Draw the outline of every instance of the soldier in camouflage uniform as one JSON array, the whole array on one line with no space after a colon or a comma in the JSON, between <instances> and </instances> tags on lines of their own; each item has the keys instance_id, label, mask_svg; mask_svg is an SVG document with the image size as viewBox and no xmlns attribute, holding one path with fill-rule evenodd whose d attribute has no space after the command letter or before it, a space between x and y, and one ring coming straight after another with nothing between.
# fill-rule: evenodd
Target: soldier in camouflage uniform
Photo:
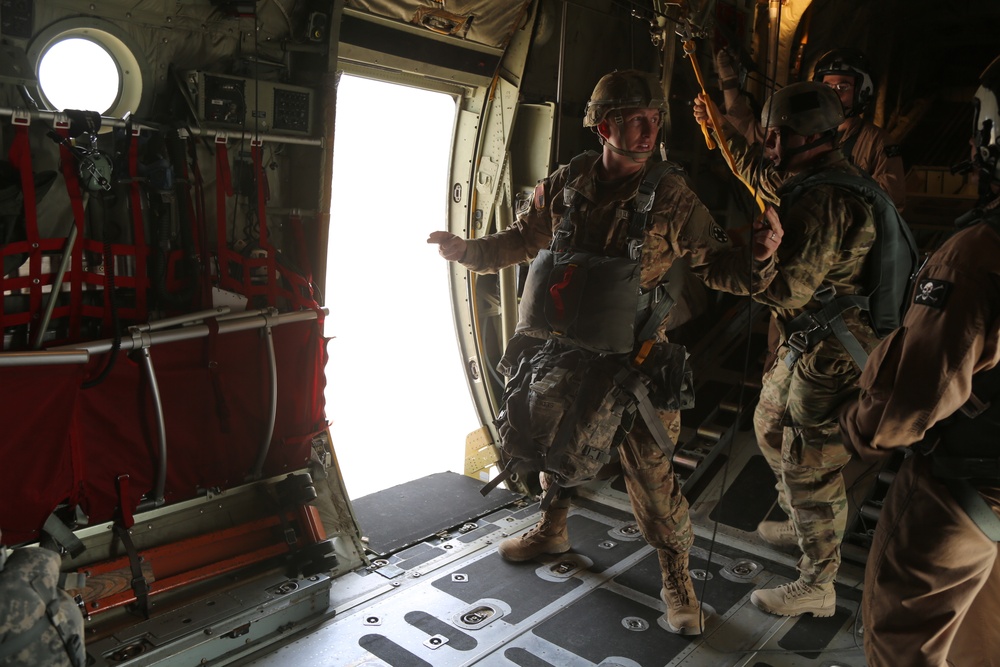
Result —
<instances>
[{"instance_id":1,"label":"soldier in camouflage uniform","mask_svg":"<svg viewBox=\"0 0 1000 667\"><path fill-rule=\"evenodd\" d=\"M813 70L812 80L826 84L837 92L844 110L845 118L838 128L840 146L846 157L854 164L871 175L874 180L892 199L898 210L902 211L905 205L905 169L898 145L891 144L888 132L871 121L867 115L875 95L875 87L868 58L858 49L845 47L831 50L819 58ZM751 143L763 140L764 132L746 94L740 91L738 78L731 54L725 48L716 52L715 63L725 101L725 119ZM780 342L780 335L775 322L772 318L768 332L768 356L764 364L765 370L772 365ZM786 173L771 172L771 178L761 183L761 194L765 199L772 200Z\"/></svg>"},{"instance_id":2,"label":"soldier in camouflage uniform","mask_svg":"<svg viewBox=\"0 0 1000 667\"><path fill-rule=\"evenodd\" d=\"M753 298L769 306L780 336L778 358L765 373L754 424L759 446L777 478L778 503L790 518L787 522L762 521L757 530L763 539L777 545L797 545L802 554L798 564L799 579L783 586L755 591L750 598L757 607L774 614L829 616L835 612L834 582L840 563L840 546L846 527L847 500L842 470L851 458L841 438L837 420L837 409L856 395L860 369L838 338L831 336L814 343L799 356L787 345L793 321L805 312L819 310L818 289L833 287L837 295L859 294L863 289L866 258L877 234L873 207L852 190L821 183L780 207L780 220L787 237L777 255L778 273L766 290ZM837 128L843 121L843 108L835 91L820 82L798 82L785 87L769 98L760 117L768 132L763 150L773 155L772 161L759 161L760 144L749 146L737 130L729 125L723 129L739 169L748 182L782 183L774 192L779 203L805 179L825 171L860 175L837 146ZM846 327L866 352L877 344L877 336L857 308L842 313ZM704 102L695 114L704 114Z\"/></svg>"},{"instance_id":3,"label":"soldier in camouflage uniform","mask_svg":"<svg viewBox=\"0 0 1000 667\"><path fill-rule=\"evenodd\" d=\"M837 92L844 110L844 120L838 127L840 145L845 155L852 163L868 173L889 194L897 208L902 211L905 204L905 170L899 147L889 143L889 136L886 131L872 122L866 115L875 94L875 90L868 59L861 51L851 48L838 48L825 53L816 63L812 79L829 86ZM725 100L725 119L751 143L763 141L765 132L751 106L747 94L740 94L739 83L732 57L727 50L723 49L716 53L715 62ZM777 182L772 184L761 183L772 196L785 174L774 172Z\"/></svg>"},{"instance_id":4,"label":"soldier in camouflage uniform","mask_svg":"<svg viewBox=\"0 0 1000 667\"><path fill-rule=\"evenodd\" d=\"M438 244L441 256L476 272L492 272L530 259L549 245L565 211L564 186L576 191L579 224L574 246L605 255L626 255L626 234L633 198L652 157L665 106L659 82L654 76L633 69L608 74L599 81L588 105L584 125L593 128L600 136L603 152L590 154L569 183L569 167L560 168L536 186L531 203L520 212L511 228L482 238L467 240L446 232L433 232L427 242ZM724 230L715 222L679 172L666 173L659 181L641 254L641 286L650 291L659 285L673 261L688 255L693 273L709 286L741 294L762 288L774 266L770 259L781 238L781 229L758 224L751 250L734 248ZM658 550L663 580L661 595L668 609L660 624L672 632L688 635L699 634L704 624L688 570L688 551L693 541L687 502L675 480L672 465L642 420L638 420L619 449L624 476L635 517L645 539ZM500 555L510 561L528 560L542 554L562 553L571 549L566 523L570 495L561 493L531 531L500 544ZM673 439L680 433L679 413L660 413ZM656 339L666 341L662 324Z\"/></svg>"},{"instance_id":5,"label":"soldier in camouflage uniform","mask_svg":"<svg viewBox=\"0 0 1000 667\"><path fill-rule=\"evenodd\" d=\"M0 664L9 667L84 667L87 659L84 640L84 620L80 609L70 594L59 586L61 557L54 552L41 547L23 547L16 549L8 556L4 547L0 545Z\"/></svg>"}]
</instances>

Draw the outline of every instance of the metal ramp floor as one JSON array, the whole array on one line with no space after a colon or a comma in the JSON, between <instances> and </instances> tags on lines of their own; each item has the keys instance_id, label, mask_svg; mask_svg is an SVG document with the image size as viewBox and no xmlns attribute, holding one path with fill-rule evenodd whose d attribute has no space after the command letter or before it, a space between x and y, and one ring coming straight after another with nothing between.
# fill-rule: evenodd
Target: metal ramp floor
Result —
<instances>
[{"instance_id":1,"label":"metal ramp floor","mask_svg":"<svg viewBox=\"0 0 1000 667\"><path fill-rule=\"evenodd\" d=\"M751 435L738 432L724 473L716 473L691 507L697 537L690 566L707 616L707 630L701 637L680 637L657 625L663 610L656 553L638 534L625 496L611 479L586 489L570 511L569 524L573 549L567 554L516 564L504 562L496 551L496 542L533 526L539 516L537 503L516 502L462 526L378 560L369 568L340 577L333 582L328 621L288 638L286 644L269 655L239 663L262 666L403 666L640 667L746 665L752 667L814 666L863 667L859 610L861 570L845 562L837 587L837 612L832 618L782 618L763 613L749 602L751 590L795 579L795 554L777 552L744 528L762 518L742 516L740 506L757 515L772 512L771 504L747 500L738 507L726 506L727 491L737 486L742 495L773 487L773 478L755 479L757 490L740 472L747 469L760 478Z\"/></svg>"}]
</instances>

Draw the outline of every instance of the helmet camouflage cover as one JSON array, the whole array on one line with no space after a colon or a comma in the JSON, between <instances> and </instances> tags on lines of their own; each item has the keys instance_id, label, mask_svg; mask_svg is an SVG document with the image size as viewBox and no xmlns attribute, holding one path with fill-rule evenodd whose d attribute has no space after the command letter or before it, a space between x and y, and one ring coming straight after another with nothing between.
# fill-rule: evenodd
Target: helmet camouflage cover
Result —
<instances>
[{"instance_id":1,"label":"helmet camouflage cover","mask_svg":"<svg viewBox=\"0 0 1000 667\"><path fill-rule=\"evenodd\" d=\"M651 73L633 69L611 72L602 77L596 85L586 108L584 122L584 127L593 127L601 123L612 111L636 108L650 108L665 112L667 108L659 79Z\"/></svg>"},{"instance_id":2,"label":"helmet camouflage cover","mask_svg":"<svg viewBox=\"0 0 1000 667\"><path fill-rule=\"evenodd\" d=\"M761 113L761 125L766 128L784 127L799 135L806 136L833 130L843 122L845 117L842 105L835 91L824 84L812 81L804 81L790 84L775 92L766 102Z\"/></svg>"}]
</instances>

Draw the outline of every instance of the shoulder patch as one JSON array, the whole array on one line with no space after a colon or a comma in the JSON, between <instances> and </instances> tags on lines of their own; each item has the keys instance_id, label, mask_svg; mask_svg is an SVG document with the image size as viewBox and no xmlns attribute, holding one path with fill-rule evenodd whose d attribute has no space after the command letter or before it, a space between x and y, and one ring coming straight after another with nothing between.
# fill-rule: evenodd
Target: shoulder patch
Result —
<instances>
[{"instance_id":1,"label":"shoulder patch","mask_svg":"<svg viewBox=\"0 0 1000 667\"><path fill-rule=\"evenodd\" d=\"M539 182L534 189L533 198L534 207L538 210L543 210L545 207L545 190L543 182Z\"/></svg>"},{"instance_id":2,"label":"shoulder patch","mask_svg":"<svg viewBox=\"0 0 1000 667\"><path fill-rule=\"evenodd\" d=\"M884 150L886 157L891 158L900 156L902 153L900 145L892 144L894 145L886 145Z\"/></svg>"},{"instance_id":3,"label":"shoulder patch","mask_svg":"<svg viewBox=\"0 0 1000 667\"><path fill-rule=\"evenodd\" d=\"M913 302L915 304L940 309L944 307L952 285L950 282L928 278L919 280Z\"/></svg>"},{"instance_id":4,"label":"shoulder patch","mask_svg":"<svg viewBox=\"0 0 1000 667\"><path fill-rule=\"evenodd\" d=\"M728 243L729 241L728 237L725 231L717 224L713 223L711 227L711 234L714 239L720 243Z\"/></svg>"}]
</instances>

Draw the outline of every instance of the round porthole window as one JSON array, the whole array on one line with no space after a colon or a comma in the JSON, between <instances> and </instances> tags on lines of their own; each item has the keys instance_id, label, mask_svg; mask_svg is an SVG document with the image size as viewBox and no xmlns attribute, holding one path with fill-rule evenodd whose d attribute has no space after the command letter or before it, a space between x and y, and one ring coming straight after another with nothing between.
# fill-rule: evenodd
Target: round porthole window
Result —
<instances>
[{"instance_id":1,"label":"round porthole window","mask_svg":"<svg viewBox=\"0 0 1000 667\"><path fill-rule=\"evenodd\" d=\"M144 66L139 60L128 36L115 25L100 19L76 18L55 24L38 35L28 50L28 58L34 65L38 80L38 91L43 105L50 110L59 111L74 109L96 112L103 116L118 118L138 112L148 93L144 84Z\"/></svg>"}]
</instances>

